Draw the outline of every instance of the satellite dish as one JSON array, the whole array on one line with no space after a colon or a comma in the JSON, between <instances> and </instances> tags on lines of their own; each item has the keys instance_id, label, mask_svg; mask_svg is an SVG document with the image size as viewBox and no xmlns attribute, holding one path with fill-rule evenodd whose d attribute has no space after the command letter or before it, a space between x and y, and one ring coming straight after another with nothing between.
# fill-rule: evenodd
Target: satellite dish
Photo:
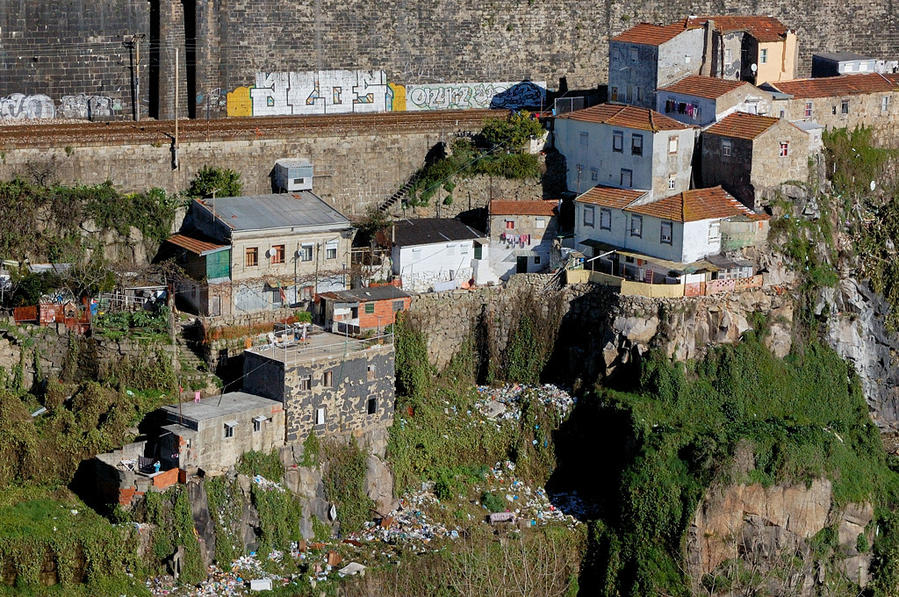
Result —
<instances>
[{"instance_id":1,"label":"satellite dish","mask_svg":"<svg viewBox=\"0 0 899 597\"><path fill-rule=\"evenodd\" d=\"M873 191L874 191L876 187L876 183L873 179L870 183L870 190Z\"/></svg>"},{"instance_id":2,"label":"satellite dish","mask_svg":"<svg viewBox=\"0 0 899 597\"><path fill-rule=\"evenodd\" d=\"M754 73L756 73L758 69L758 68L757 64L754 63L750 65L750 70Z\"/></svg>"}]
</instances>

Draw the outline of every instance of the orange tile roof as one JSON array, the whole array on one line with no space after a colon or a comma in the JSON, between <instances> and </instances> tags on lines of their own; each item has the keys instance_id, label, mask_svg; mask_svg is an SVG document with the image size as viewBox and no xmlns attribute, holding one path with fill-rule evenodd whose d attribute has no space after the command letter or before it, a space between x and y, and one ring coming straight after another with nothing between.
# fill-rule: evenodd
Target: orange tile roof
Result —
<instances>
[{"instance_id":1,"label":"orange tile roof","mask_svg":"<svg viewBox=\"0 0 899 597\"><path fill-rule=\"evenodd\" d=\"M888 74L884 74L883 76L892 84L898 87L899 87L899 73L890 73Z\"/></svg>"},{"instance_id":2,"label":"orange tile roof","mask_svg":"<svg viewBox=\"0 0 899 597\"><path fill-rule=\"evenodd\" d=\"M198 255L201 255L207 252L215 251L226 247L229 245L218 244L181 234L174 234L167 238L167 241L175 245L183 248Z\"/></svg>"},{"instance_id":3,"label":"orange tile roof","mask_svg":"<svg viewBox=\"0 0 899 597\"><path fill-rule=\"evenodd\" d=\"M755 213L725 191L719 186L710 188L690 190L649 203L627 207L625 211L674 221L687 222L718 218L724 218L742 215L755 220L763 220L768 219L767 215Z\"/></svg>"},{"instance_id":4,"label":"orange tile roof","mask_svg":"<svg viewBox=\"0 0 899 597\"><path fill-rule=\"evenodd\" d=\"M611 41L620 42L633 43L654 46L660 45L672 39L680 33L690 28L697 28L702 25L687 27L685 21L680 21L669 25L659 25L648 23L641 23L612 38Z\"/></svg>"},{"instance_id":5,"label":"orange tile roof","mask_svg":"<svg viewBox=\"0 0 899 597\"><path fill-rule=\"evenodd\" d=\"M587 203L608 207L622 209L633 202L642 197L648 192L644 190L624 189L598 185L577 197L577 201Z\"/></svg>"},{"instance_id":6,"label":"orange tile roof","mask_svg":"<svg viewBox=\"0 0 899 597\"><path fill-rule=\"evenodd\" d=\"M734 112L715 124L708 128L705 133L750 140L754 139L774 125L779 122L779 118L763 116L741 112Z\"/></svg>"},{"instance_id":7,"label":"orange tile roof","mask_svg":"<svg viewBox=\"0 0 899 597\"><path fill-rule=\"evenodd\" d=\"M554 215L559 202L556 200L494 200L490 202L489 209L490 215L523 215L550 216Z\"/></svg>"},{"instance_id":8,"label":"orange tile roof","mask_svg":"<svg viewBox=\"0 0 899 597\"><path fill-rule=\"evenodd\" d=\"M724 79L714 77L702 76L689 76L671 85L658 89L661 91L684 94L711 99L715 99L740 87L751 84L745 81Z\"/></svg>"},{"instance_id":9,"label":"orange tile roof","mask_svg":"<svg viewBox=\"0 0 899 597\"><path fill-rule=\"evenodd\" d=\"M892 80L887 76L876 73L868 74L846 75L832 77L812 78L773 82L767 83L774 89L801 99L838 96L878 92L899 91L899 77Z\"/></svg>"},{"instance_id":10,"label":"orange tile roof","mask_svg":"<svg viewBox=\"0 0 899 597\"><path fill-rule=\"evenodd\" d=\"M557 117L561 119L570 119L579 121L611 125L650 131L685 129L694 128L689 125L682 123L653 110L629 105L611 104L600 104L587 108L567 113Z\"/></svg>"},{"instance_id":11,"label":"orange tile roof","mask_svg":"<svg viewBox=\"0 0 899 597\"><path fill-rule=\"evenodd\" d=\"M708 20L712 20L717 31L724 33L739 31L746 31L760 42L775 42L783 40L788 30L787 27L774 17L753 15L710 15L687 18L684 24L695 27L704 25Z\"/></svg>"}]
</instances>

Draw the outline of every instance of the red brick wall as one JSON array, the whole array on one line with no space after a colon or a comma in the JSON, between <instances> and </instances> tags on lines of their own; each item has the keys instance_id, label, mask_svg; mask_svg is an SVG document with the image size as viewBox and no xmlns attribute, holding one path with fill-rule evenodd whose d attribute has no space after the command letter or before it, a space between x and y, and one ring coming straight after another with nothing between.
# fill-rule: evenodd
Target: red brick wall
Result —
<instances>
[{"instance_id":1,"label":"red brick wall","mask_svg":"<svg viewBox=\"0 0 899 597\"><path fill-rule=\"evenodd\" d=\"M382 301L374 301L375 308L374 313L365 313L365 305L370 303L359 303L359 326L363 329L372 329L377 330L380 324L381 329L395 322L395 313L392 306L394 300L380 300ZM404 298L395 300L402 300L404 305L404 311L409 308L411 301L411 297Z\"/></svg>"},{"instance_id":2,"label":"red brick wall","mask_svg":"<svg viewBox=\"0 0 899 597\"><path fill-rule=\"evenodd\" d=\"M153 485L160 489L165 489L178 482L179 468L174 468L161 473L153 477Z\"/></svg>"}]
</instances>

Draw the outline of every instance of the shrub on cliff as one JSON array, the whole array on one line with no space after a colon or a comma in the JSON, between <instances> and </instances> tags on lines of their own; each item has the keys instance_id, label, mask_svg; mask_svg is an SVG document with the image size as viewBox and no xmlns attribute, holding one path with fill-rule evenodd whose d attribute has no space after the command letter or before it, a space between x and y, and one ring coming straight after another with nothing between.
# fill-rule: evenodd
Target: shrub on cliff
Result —
<instances>
[{"instance_id":1,"label":"shrub on cliff","mask_svg":"<svg viewBox=\"0 0 899 597\"><path fill-rule=\"evenodd\" d=\"M233 197L240 196L242 192L242 184L239 173L230 169L205 166L200 169L191 183L188 190L188 195L195 198L224 197Z\"/></svg>"}]
</instances>

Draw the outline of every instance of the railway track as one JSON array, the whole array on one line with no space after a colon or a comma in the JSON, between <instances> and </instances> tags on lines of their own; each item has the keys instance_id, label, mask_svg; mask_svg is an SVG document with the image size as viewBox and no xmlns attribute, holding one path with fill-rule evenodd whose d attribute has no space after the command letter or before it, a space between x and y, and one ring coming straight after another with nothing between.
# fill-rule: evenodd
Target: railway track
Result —
<instances>
[{"instance_id":1,"label":"railway track","mask_svg":"<svg viewBox=\"0 0 899 597\"><path fill-rule=\"evenodd\" d=\"M230 118L207 120L179 120L179 143L191 142L280 138L290 135L313 135L403 132L432 130L436 127L469 130L480 127L486 118L503 114L500 110L450 110L427 112L390 112L366 114L337 114L333 115ZM170 144L174 136L174 120L137 122L127 121L10 125L0 126L0 149L65 147L73 146L148 144Z\"/></svg>"}]
</instances>

